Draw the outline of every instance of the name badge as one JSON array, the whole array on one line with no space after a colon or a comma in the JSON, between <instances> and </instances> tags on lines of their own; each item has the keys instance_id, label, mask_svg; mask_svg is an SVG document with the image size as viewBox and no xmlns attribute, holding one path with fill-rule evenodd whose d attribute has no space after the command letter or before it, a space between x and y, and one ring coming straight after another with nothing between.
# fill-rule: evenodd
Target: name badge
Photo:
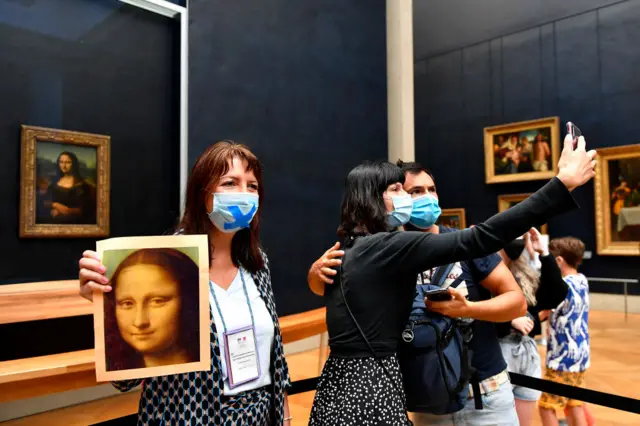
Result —
<instances>
[{"instance_id":1,"label":"name badge","mask_svg":"<svg viewBox=\"0 0 640 426\"><path fill-rule=\"evenodd\" d=\"M254 326L249 326L224 333L225 345L225 355L226 359L227 375L229 382L229 387L233 388L245 383L255 380L260 377L260 367Z\"/></svg>"}]
</instances>

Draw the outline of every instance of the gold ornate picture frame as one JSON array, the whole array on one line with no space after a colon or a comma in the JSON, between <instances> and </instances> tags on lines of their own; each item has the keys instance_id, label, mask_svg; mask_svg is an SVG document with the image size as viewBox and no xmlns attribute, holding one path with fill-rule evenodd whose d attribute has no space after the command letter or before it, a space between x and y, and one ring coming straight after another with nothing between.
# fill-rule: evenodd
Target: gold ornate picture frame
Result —
<instances>
[{"instance_id":1,"label":"gold ornate picture frame","mask_svg":"<svg viewBox=\"0 0 640 426\"><path fill-rule=\"evenodd\" d=\"M519 194L514 194L498 195L498 212L502 212L507 210L522 201L530 197L533 193L523 193ZM539 226L539 230L541 234L548 234L548 228L547 224Z\"/></svg>"},{"instance_id":2,"label":"gold ornate picture frame","mask_svg":"<svg viewBox=\"0 0 640 426\"><path fill-rule=\"evenodd\" d=\"M105 237L109 235L110 189L110 136L22 125L21 146L21 161L19 235L23 238Z\"/></svg>"},{"instance_id":3,"label":"gold ornate picture frame","mask_svg":"<svg viewBox=\"0 0 640 426\"><path fill-rule=\"evenodd\" d=\"M596 236L597 254L602 255L633 256L640 256L640 144L635 145L598 149L596 171L594 186Z\"/></svg>"},{"instance_id":4,"label":"gold ornate picture frame","mask_svg":"<svg viewBox=\"0 0 640 426\"><path fill-rule=\"evenodd\" d=\"M557 165L559 160L562 142L560 138L559 120L558 116L489 127L484 129L485 169L485 179L487 184L509 182L551 179L557 174Z\"/></svg>"},{"instance_id":5,"label":"gold ornate picture frame","mask_svg":"<svg viewBox=\"0 0 640 426\"><path fill-rule=\"evenodd\" d=\"M461 230L466 228L466 213L464 208L454 208L452 209L443 209L437 223L439 225L447 227Z\"/></svg>"}]
</instances>

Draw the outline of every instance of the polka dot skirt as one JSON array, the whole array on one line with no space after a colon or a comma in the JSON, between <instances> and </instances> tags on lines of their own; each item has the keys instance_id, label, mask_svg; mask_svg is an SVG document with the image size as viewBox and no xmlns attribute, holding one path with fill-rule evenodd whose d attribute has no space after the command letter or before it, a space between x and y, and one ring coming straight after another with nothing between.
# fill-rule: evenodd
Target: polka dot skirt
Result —
<instances>
[{"instance_id":1,"label":"polka dot skirt","mask_svg":"<svg viewBox=\"0 0 640 426\"><path fill-rule=\"evenodd\" d=\"M398 361L395 356L376 359L372 357L362 358L342 358L330 356L325 365L319 381L312 409L309 426L352 426L412 425L405 409L405 398ZM384 372L381 362L389 373Z\"/></svg>"}]
</instances>

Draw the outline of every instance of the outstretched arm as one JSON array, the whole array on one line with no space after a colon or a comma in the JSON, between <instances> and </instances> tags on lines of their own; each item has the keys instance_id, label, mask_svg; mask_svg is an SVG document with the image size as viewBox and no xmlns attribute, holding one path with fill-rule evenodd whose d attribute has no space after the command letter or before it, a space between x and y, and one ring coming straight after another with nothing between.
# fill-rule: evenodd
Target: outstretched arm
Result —
<instances>
[{"instance_id":1,"label":"outstretched arm","mask_svg":"<svg viewBox=\"0 0 640 426\"><path fill-rule=\"evenodd\" d=\"M376 242L382 255L373 261L379 261L392 272L418 273L429 268L467 259L481 257L497 251L502 248L510 241L525 233L533 226L544 223L553 217L579 207L571 195L571 191L585 183L595 176L595 150L585 151L586 142L583 137L579 138L576 149L573 148L573 138L567 134L564 143L564 148L558 166L558 175L530 197L517 205L492 217L483 224L458 232L439 234L408 232L398 232L386 234Z\"/></svg>"}]
</instances>

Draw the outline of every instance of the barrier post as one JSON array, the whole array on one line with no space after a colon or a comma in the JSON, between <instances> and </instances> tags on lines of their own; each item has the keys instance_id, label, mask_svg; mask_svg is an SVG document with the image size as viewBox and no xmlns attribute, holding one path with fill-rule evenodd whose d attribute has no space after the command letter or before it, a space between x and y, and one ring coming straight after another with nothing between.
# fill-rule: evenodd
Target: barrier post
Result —
<instances>
[{"instance_id":1,"label":"barrier post","mask_svg":"<svg viewBox=\"0 0 640 426\"><path fill-rule=\"evenodd\" d=\"M629 282L625 281L623 286L624 290L624 308L625 318L625 322L627 322L628 316L628 283Z\"/></svg>"}]
</instances>

